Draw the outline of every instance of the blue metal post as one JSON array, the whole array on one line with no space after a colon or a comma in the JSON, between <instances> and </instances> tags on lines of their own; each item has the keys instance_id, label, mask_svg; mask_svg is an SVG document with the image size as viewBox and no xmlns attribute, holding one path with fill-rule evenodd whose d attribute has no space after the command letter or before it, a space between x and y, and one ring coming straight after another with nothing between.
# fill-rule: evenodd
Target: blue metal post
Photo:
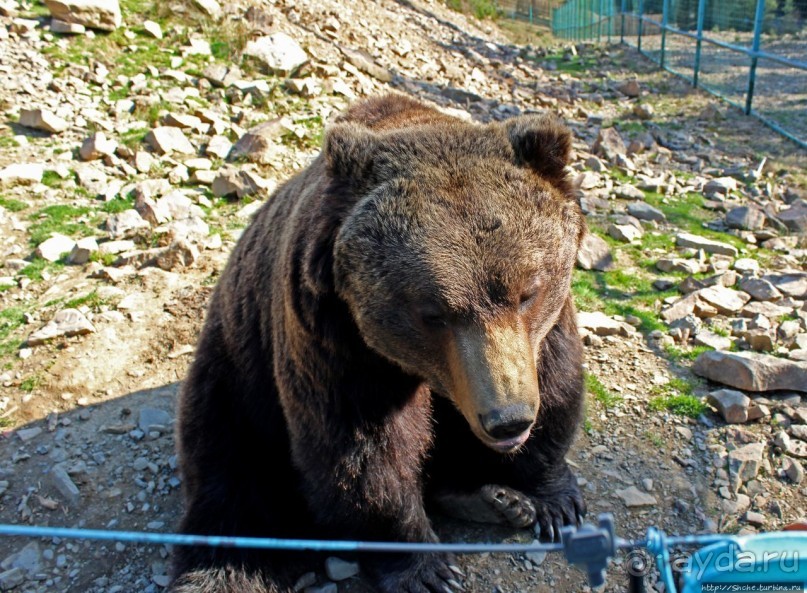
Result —
<instances>
[{"instance_id":1,"label":"blue metal post","mask_svg":"<svg viewBox=\"0 0 807 593\"><path fill-rule=\"evenodd\" d=\"M757 0L754 28L754 33L752 49L751 62L746 100L744 111L746 115L751 114L753 98L758 57L764 13L765 4L765 0Z\"/></svg>"},{"instance_id":2,"label":"blue metal post","mask_svg":"<svg viewBox=\"0 0 807 593\"><path fill-rule=\"evenodd\" d=\"M693 80L693 86L697 87L699 82L699 77L701 56L703 36L703 31L705 16L706 0L699 0L698 4L697 25L696 50L695 54Z\"/></svg>"},{"instance_id":3,"label":"blue metal post","mask_svg":"<svg viewBox=\"0 0 807 593\"><path fill-rule=\"evenodd\" d=\"M663 0L663 9L661 29L661 35L660 58L659 63L662 70L665 66L666 35L667 34L669 9L669 0Z\"/></svg>"},{"instance_id":4,"label":"blue metal post","mask_svg":"<svg viewBox=\"0 0 807 593\"><path fill-rule=\"evenodd\" d=\"M639 0L638 30L637 49L639 53L642 53L642 38L643 30L644 0Z\"/></svg>"},{"instance_id":5,"label":"blue metal post","mask_svg":"<svg viewBox=\"0 0 807 593\"><path fill-rule=\"evenodd\" d=\"M529 11L529 21L532 26L533 23L533 9L532 2L531 0Z\"/></svg>"},{"instance_id":6,"label":"blue metal post","mask_svg":"<svg viewBox=\"0 0 807 593\"><path fill-rule=\"evenodd\" d=\"M604 7L604 0L600 0L599 4L598 13L598 42L601 42L602 38L602 26Z\"/></svg>"},{"instance_id":7,"label":"blue metal post","mask_svg":"<svg viewBox=\"0 0 807 593\"><path fill-rule=\"evenodd\" d=\"M625 43L624 39L625 25L626 0L621 0L621 5L620 10L621 14L620 37L620 43L623 44Z\"/></svg>"}]
</instances>

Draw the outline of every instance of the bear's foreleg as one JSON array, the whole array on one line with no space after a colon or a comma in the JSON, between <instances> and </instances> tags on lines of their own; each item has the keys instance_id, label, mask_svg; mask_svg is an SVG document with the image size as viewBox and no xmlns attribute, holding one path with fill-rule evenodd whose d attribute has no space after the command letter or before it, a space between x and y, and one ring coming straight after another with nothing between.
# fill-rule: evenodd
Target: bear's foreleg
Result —
<instances>
[{"instance_id":1,"label":"bear's foreleg","mask_svg":"<svg viewBox=\"0 0 807 593\"><path fill-rule=\"evenodd\" d=\"M328 538L409 542L436 542L437 538L424 511L421 474L423 460L431 441L431 408L429 390L421 389L410 401L385 411L373 410L374 404L362 405L362 417L355 422L345 409L330 410L316 420L326 424L323 431L292 430L292 448L294 461L303 478L303 492L316 522ZM362 555L362 566L383 593L443 593L457 585L458 573L447 555L385 554ZM373 394L375 402L383 395Z\"/></svg>"}]
</instances>

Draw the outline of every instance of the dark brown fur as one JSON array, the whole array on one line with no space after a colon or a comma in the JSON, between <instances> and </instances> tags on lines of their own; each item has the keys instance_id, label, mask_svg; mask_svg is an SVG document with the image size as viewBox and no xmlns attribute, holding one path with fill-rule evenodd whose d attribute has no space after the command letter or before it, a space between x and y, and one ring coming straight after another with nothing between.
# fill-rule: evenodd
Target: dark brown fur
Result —
<instances>
[{"instance_id":1,"label":"dark brown fur","mask_svg":"<svg viewBox=\"0 0 807 593\"><path fill-rule=\"evenodd\" d=\"M582 214L570 195L563 171L570 149L569 132L552 118L532 116L487 126L469 125L406 98L391 96L359 103L339 118L327 133L323 154L270 198L239 241L214 295L194 363L181 393L178 439L186 507L181 529L186 533L410 541L437 541L424 509L424 488L435 501L483 493L493 515L520 526L537 522L547 536L580 519L585 507L564 458L582 414L581 352L569 290L572 263L583 228ZM287 592L295 576L292 556L277 553L177 547L173 591L210 593ZM364 558L362 567L384 592L437 592L454 577L444 557L378 556ZM526 442L505 453L492 449L477 417L513 404L534 422ZM466 364L468 339L483 354L478 364Z\"/></svg>"}]
</instances>

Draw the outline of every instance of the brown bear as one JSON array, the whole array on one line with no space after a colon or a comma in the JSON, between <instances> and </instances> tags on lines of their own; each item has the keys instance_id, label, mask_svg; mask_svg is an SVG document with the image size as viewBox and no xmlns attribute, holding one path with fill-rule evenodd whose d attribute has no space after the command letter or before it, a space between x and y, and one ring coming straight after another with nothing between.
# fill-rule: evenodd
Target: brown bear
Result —
<instances>
[{"instance_id":1,"label":"brown bear","mask_svg":"<svg viewBox=\"0 0 807 593\"><path fill-rule=\"evenodd\" d=\"M539 529L543 536L557 539L561 526L578 522L586 510L575 479L564 459L581 418L583 401L581 352L570 289L572 267L585 222L564 175L572 143L568 130L551 116L529 115L490 125L469 124L409 98L388 96L356 103L327 130L321 155L270 197L237 244L212 299L194 362L182 389L178 417L178 443L186 508L180 530L193 534L431 542L437 539L423 506L426 499L468 518ZM175 552L173 591L180 593L291 592L294 555L227 548L178 547ZM445 555L377 555L361 557L363 570L383 593L436 593L457 582L456 569Z\"/></svg>"}]
</instances>

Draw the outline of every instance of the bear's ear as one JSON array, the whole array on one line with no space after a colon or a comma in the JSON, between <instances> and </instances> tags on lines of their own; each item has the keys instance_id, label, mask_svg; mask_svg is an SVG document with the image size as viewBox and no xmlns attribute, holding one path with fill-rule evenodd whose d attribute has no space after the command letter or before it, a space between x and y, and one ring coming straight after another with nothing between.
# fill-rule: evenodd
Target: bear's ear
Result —
<instances>
[{"instance_id":1,"label":"bear's ear","mask_svg":"<svg viewBox=\"0 0 807 593\"><path fill-rule=\"evenodd\" d=\"M553 179L561 179L565 177L564 169L570 159L572 144L572 138L569 130L556 116L548 115L532 115L513 118L504 124L518 164L531 167L543 176Z\"/></svg>"},{"instance_id":2,"label":"bear's ear","mask_svg":"<svg viewBox=\"0 0 807 593\"><path fill-rule=\"evenodd\" d=\"M373 164L373 157L377 150L378 144L378 136L366 127L349 122L335 124L326 130L323 151L329 173L336 178L349 181L355 186L367 181L372 176Z\"/></svg>"}]
</instances>

